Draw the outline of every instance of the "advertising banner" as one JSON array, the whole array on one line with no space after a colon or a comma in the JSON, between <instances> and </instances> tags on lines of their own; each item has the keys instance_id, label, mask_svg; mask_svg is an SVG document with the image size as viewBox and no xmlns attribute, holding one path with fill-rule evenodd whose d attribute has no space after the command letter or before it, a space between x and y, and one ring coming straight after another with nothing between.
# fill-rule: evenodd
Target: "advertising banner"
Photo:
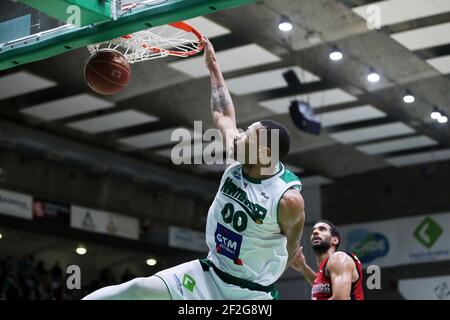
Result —
<instances>
[{"instance_id":1,"label":"advertising banner","mask_svg":"<svg viewBox=\"0 0 450 320\"><path fill-rule=\"evenodd\" d=\"M71 214L70 225L75 228L122 237L132 239L138 240L139 236L139 223L138 219L112 213L74 205L71 205Z\"/></svg>"},{"instance_id":2,"label":"advertising banner","mask_svg":"<svg viewBox=\"0 0 450 320\"><path fill-rule=\"evenodd\" d=\"M450 300L450 275L446 276L432 277L423 278L411 279L399 280L399 290L403 297L408 300Z\"/></svg>"},{"instance_id":3,"label":"advertising banner","mask_svg":"<svg viewBox=\"0 0 450 320\"><path fill-rule=\"evenodd\" d=\"M24 194L10 191L2 189L0 189L0 214L3 214L26 219L32 219L32 196Z\"/></svg>"},{"instance_id":4,"label":"advertising banner","mask_svg":"<svg viewBox=\"0 0 450 320\"><path fill-rule=\"evenodd\" d=\"M365 266L372 264L383 266L392 266L448 260L450 259L450 213L441 213L439 214L434 214L411 217L367 223L339 226L342 238L342 243L340 249L352 252L354 252Z\"/></svg>"},{"instance_id":5,"label":"advertising banner","mask_svg":"<svg viewBox=\"0 0 450 320\"><path fill-rule=\"evenodd\" d=\"M399 249L399 239L397 229L397 224L393 221L382 221L378 222L341 226L337 227L341 233L342 241L341 245L339 249L355 253L363 265L369 265L374 264L382 266L394 266L401 263L398 256Z\"/></svg>"},{"instance_id":6,"label":"advertising banner","mask_svg":"<svg viewBox=\"0 0 450 320\"><path fill-rule=\"evenodd\" d=\"M413 217L399 221L398 227L398 231L402 244L402 249L398 254L401 260L405 264L427 262L441 261L450 259L450 213L434 214L425 216Z\"/></svg>"},{"instance_id":7,"label":"advertising banner","mask_svg":"<svg viewBox=\"0 0 450 320\"><path fill-rule=\"evenodd\" d=\"M47 200L44 199L34 198L33 203L33 218L37 220L48 220L57 222L65 224L70 224L70 205L64 203Z\"/></svg>"}]
</instances>

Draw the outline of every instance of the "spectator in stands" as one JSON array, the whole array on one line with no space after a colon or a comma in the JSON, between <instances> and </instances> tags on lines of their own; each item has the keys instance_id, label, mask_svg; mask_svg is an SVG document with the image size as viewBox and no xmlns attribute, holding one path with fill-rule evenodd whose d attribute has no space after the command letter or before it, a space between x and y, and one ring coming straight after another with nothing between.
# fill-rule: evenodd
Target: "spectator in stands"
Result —
<instances>
[{"instance_id":1,"label":"spectator in stands","mask_svg":"<svg viewBox=\"0 0 450 320\"><path fill-rule=\"evenodd\" d=\"M63 277L63 271L60 265L60 261L56 261L51 270L51 274L53 282L54 281L61 281Z\"/></svg>"},{"instance_id":2,"label":"spectator in stands","mask_svg":"<svg viewBox=\"0 0 450 320\"><path fill-rule=\"evenodd\" d=\"M111 269L107 268L102 271L99 278L88 285L83 286L81 290L69 290L66 286L66 278L60 261L56 261L50 270L46 269L45 262L40 260L34 265L34 258L31 254L18 260L11 258L13 257L0 258L0 300L79 300L91 292L105 285L116 284L116 279ZM121 277L122 281L127 281L136 277L130 269L126 269Z\"/></svg>"},{"instance_id":3,"label":"spectator in stands","mask_svg":"<svg viewBox=\"0 0 450 320\"><path fill-rule=\"evenodd\" d=\"M38 276L41 277L45 277L47 276L47 272L45 268L45 262L41 260L37 263L36 267L36 271Z\"/></svg>"}]
</instances>

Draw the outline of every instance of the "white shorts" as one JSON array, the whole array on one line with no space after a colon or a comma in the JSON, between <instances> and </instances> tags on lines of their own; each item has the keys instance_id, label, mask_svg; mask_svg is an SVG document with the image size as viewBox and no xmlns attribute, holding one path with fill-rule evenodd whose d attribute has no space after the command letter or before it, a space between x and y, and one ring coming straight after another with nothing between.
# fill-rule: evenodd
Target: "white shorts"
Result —
<instances>
[{"instance_id":1,"label":"white shorts","mask_svg":"<svg viewBox=\"0 0 450 320\"><path fill-rule=\"evenodd\" d=\"M275 289L270 292L252 290L224 282L211 267L208 269L197 260L194 260L159 272L154 275L164 280L173 301L174 300L272 300L278 298L278 293Z\"/></svg>"}]
</instances>

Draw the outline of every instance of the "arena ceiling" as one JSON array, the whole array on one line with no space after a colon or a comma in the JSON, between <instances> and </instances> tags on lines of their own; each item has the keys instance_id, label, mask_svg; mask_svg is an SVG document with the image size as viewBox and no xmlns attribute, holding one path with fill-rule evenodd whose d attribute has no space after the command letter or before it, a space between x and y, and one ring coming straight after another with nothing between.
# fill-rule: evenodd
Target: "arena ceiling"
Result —
<instances>
[{"instance_id":1,"label":"arena ceiling","mask_svg":"<svg viewBox=\"0 0 450 320\"><path fill-rule=\"evenodd\" d=\"M267 0L231 10L216 13L190 21L208 36L216 47L237 111L238 127L245 129L249 124L264 118L280 121L290 129L293 137L292 151L286 162L300 175L321 177L319 183L350 175L374 170L450 159L450 125L437 123L429 117L434 105L449 112L450 100L450 3L446 1L393 0L380 2L359 0ZM194 121L203 120L203 130L213 127L209 111L210 91L209 78L201 56L184 60L169 58L134 65L132 80L123 92L111 97L95 95L86 85L83 78L83 66L90 53L85 49L79 49L56 57L0 73L0 114L2 125L2 146L25 151L20 141L26 140L28 146L44 146L46 151L34 154L52 161L73 164L78 152L94 172L111 175L117 167L127 168L134 181L164 186L172 185L172 191L183 191L183 184L195 185L199 190L210 190L223 167L219 165L173 165L169 157L171 148L170 134L174 128L193 129ZM294 98L308 100L322 121L323 129L320 137L295 129L288 111L289 102ZM382 9L382 29L370 29L367 25L367 5L378 3ZM304 84L297 90L289 89L281 73L293 68ZM295 27L290 33L282 33L277 27L281 14L289 16ZM327 57L334 44L344 52L344 59L336 64ZM371 67L381 73L381 82L372 85L365 79ZM9 0L0 3L0 14L11 13L14 3ZM411 104L405 104L402 100L406 88L418 98ZM412 1L421 2L421 6L410 6L413 10L403 11ZM180 188L173 189L174 181Z\"/></svg>"}]
</instances>

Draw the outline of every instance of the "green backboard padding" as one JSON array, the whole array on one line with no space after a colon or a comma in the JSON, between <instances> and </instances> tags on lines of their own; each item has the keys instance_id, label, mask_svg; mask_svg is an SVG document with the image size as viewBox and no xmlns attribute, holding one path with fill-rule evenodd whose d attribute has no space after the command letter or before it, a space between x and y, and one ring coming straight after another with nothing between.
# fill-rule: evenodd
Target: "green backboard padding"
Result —
<instances>
[{"instance_id":1,"label":"green backboard padding","mask_svg":"<svg viewBox=\"0 0 450 320\"><path fill-rule=\"evenodd\" d=\"M31 7L59 20L60 22L73 23L73 18L75 14L79 17L79 27L83 27L94 23L98 23L106 21L110 19L111 8L110 7L110 0L103 1L93 0L20 0L18 1L30 7Z\"/></svg>"},{"instance_id":2,"label":"green backboard padding","mask_svg":"<svg viewBox=\"0 0 450 320\"><path fill-rule=\"evenodd\" d=\"M132 14L128 14L123 16L116 21L109 21L102 23L90 25L82 28L65 31L60 35L56 36L18 47L12 48L0 49L0 70L8 69L20 65L49 58L77 48L84 47L91 44L109 40L127 34L177 21L180 21L239 6L258 1L256 0L169 0L162 4L152 7L146 7Z\"/></svg>"}]
</instances>

